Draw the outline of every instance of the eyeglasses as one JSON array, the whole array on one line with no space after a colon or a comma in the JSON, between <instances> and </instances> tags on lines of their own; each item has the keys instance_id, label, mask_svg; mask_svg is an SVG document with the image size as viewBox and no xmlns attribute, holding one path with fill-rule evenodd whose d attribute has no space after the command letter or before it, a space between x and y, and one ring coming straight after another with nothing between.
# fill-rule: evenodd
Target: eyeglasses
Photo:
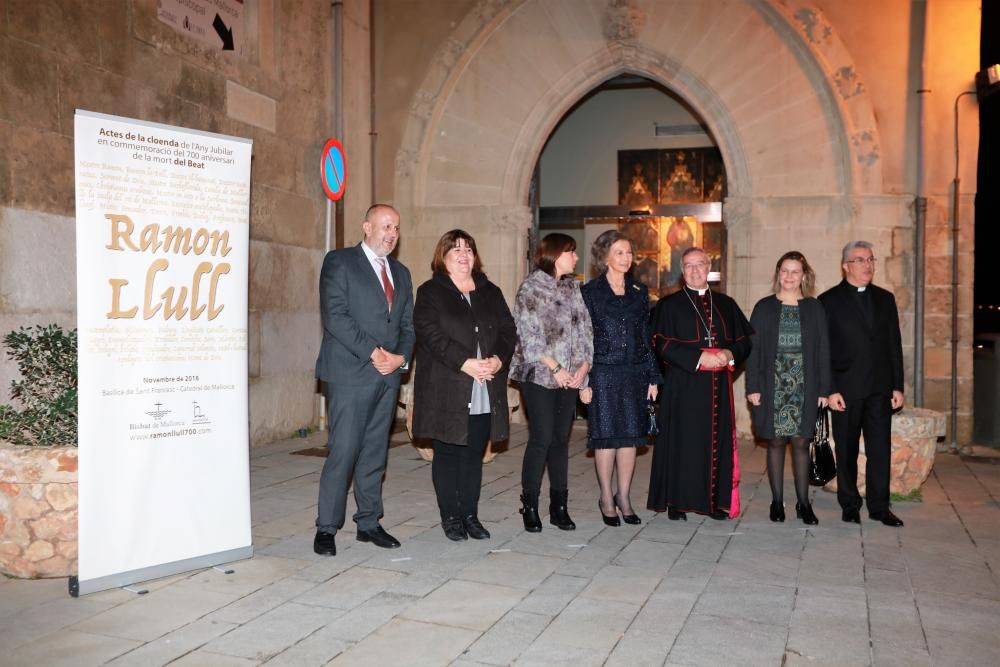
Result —
<instances>
[{"instance_id":1,"label":"eyeglasses","mask_svg":"<svg viewBox=\"0 0 1000 667\"><path fill-rule=\"evenodd\" d=\"M878 259L873 256L871 257L858 257L847 261L844 263L854 264L858 266L862 265L867 264L875 265Z\"/></svg>"},{"instance_id":2,"label":"eyeglasses","mask_svg":"<svg viewBox=\"0 0 1000 667\"><path fill-rule=\"evenodd\" d=\"M687 270L703 269L710 266L710 262L701 262L697 263L689 263L683 264L682 269Z\"/></svg>"}]
</instances>

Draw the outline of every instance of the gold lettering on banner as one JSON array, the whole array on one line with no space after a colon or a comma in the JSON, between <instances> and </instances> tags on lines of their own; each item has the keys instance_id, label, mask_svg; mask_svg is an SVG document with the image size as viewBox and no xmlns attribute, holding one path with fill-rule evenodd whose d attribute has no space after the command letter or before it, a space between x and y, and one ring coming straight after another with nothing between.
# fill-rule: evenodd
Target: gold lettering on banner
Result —
<instances>
[{"instance_id":1,"label":"gold lettering on banner","mask_svg":"<svg viewBox=\"0 0 1000 667\"><path fill-rule=\"evenodd\" d=\"M204 305L198 305L199 292L201 277L212 270L212 264L209 262L202 262L196 267L192 283L191 304L191 320L197 320L205 309Z\"/></svg>"},{"instance_id":2,"label":"gold lettering on banner","mask_svg":"<svg viewBox=\"0 0 1000 667\"><path fill-rule=\"evenodd\" d=\"M164 252L187 255L193 250L196 255L203 255L208 249L210 255L226 257L231 250L228 231L210 230L203 227L195 228L169 225L162 228L156 223L145 225L139 233L139 244L135 243L135 225L129 216L122 214L107 214L103 216L111 222L111 240L106 249L123 251L127 249L136 252L157 252L162 248Z\"/></svg>"},{"instance_id":3,"label":"gold lettering on banner","mask_svg":"<svg viewBox=\"0 0 1000 667\"><path fill-rule=\"evenodd\" d=\"M162 305L161 303L157 303L155 307L152 307L152 300L153 286L155 279L155 274L168 268L169 264L168 260L162 259L158 259L151 263L146 275L145 290L143 313L143 319L148 320L152 318L158 312ZM164 319L169 318L165 312Z\"/></svg>"},{"instance_id":4,"label":"gold lettering on banner","mask_svg":"<svg viewBox=\"0 0 1000 667\"><path fill-rule=\"evenodd\" d=\"M214 320L226 306L217 302L218 288L221 277L231 272L231 263L201 261L194 270L190 287L167 285L153 302L157 290L157 274L169 269L169 260L157 257L149 266L146 273L142 305L142 318L148 321L162 311L163 320L188 318L196 320L207 311L207 320ZM104 216L110 223L110 241L105 247L109 250L187 255L192 252L196 255L227 256L231 250L228 231L210 230L204 227L195 228L169 225L162 228L154 223L143 226L136 237L136 225L130 217L123 214L109 213ZM130 282L123 278L108 278L111 289L111 309L106 314L107 319L130 319L136 317L139 307L122 308L123 297L128 302L125 288ZM204 276L209 274L207 304L199 304Z\"/></svg>"},{"instance_id":5,"label":"gold lettering on banner","mask_svg":"<svg viewBox=\"0 0 1000 667\"><path fill-rule=\"evenodd\" d=\"M112 289L112 303L111 310L105 315L109 319L127 319L134 318L139 307L133 307L126 311L120 310L120 294L121 288L130 282L124 279L108 279Z\"/></svg>"},{"instance_id":6,"label":"gold lettering on banner","mask_svg":"<svg viewBox=\"0 0 1000 667\"><path fill-rule=\"evenodd\" d=\"M208 319L213 320L219 315L225 306L221 304L217 309L215 306L215 297L220 276L229 273L231 267L229 263L220 263L213 271L210 285L208 311Z\"/></svg>"},{"instance_id":7,"label":"gold lettering on banner","mask_svg":"<svg viewBox=\"0 0 1000 667\"><path fill-rule=\"evenodd\" d=\"M111 243L106 246L107 249L124 251L119 242L124 238L125 242L131 250L138 252L140 248L132 242L131 237L134 229L134 225L131 219L127 215L107 214L104 216L111 222ZM125 227L122 230L123 223Z\"/></svg>"}]
</instances>

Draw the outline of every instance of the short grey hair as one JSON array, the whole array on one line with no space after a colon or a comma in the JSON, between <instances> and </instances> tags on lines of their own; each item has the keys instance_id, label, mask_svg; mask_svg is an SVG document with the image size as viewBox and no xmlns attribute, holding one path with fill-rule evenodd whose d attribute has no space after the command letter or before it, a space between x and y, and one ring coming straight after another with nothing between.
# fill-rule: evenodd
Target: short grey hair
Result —
<instances>
[{"instance_id":1,"label":"short grey hair","mask_svg":"<svg viewBox=\"0 0 1000 667\"><path fill-rule=\"evenodd\" d=\"M707 254L703 248L697 246L693 246L683 251L681 258L682 262L687 256L691 254L698 253L705 254L707 257Z\"/></svg>"},{"instance_id":2,"label":"short grey hair","mask_svg":"<svg viewBox=\"0 0 1000 667\"><path fill-rule=\"evenodd\" d=\"M619 230L613 229L604 232L597 237L593 243L591 249L591 254L594 267L599 275L606 272L607 268L607 259L611 246L621 240L628 241L633 252L634 252L634 245L631 239Z\"/></svg>"},{"instance_id":3,"label":"short grey hair","mask_svg":"<svg viewBox=\"0 0 1000 667\"><path fill-rule=\"evenodd\" d=\"M860 240L856 240L850 242L845 245L842 251L842 263L847 262L850 251L857 248L861 248L871 250L873 251L874 245L868 241Z\"/></svg>"}]
</instances>

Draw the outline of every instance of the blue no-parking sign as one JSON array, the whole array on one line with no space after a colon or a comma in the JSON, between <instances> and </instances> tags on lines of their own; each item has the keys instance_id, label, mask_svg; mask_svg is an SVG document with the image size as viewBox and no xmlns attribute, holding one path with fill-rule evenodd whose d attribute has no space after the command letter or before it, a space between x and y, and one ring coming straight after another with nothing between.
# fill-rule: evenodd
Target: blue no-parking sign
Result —
<instances>
[{"instance_id":1,"label":"blue no-parking sign","mask_svg":"<svg viewBox=\"0 0 1000 667\"><path fill-rule=\"evenodd\" d=\"M335 202L343 196L346 184L347 172L346 160L342 144L336 139L331 138L326 143L322 151L321 168L321 176L324 190L329 198Z\"/></svg>"}]
</instances>

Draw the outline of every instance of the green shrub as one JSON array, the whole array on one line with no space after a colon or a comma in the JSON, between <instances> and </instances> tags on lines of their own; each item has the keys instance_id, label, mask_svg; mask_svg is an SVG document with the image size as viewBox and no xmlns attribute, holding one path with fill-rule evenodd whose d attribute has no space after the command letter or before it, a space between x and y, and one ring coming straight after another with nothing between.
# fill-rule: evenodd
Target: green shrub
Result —
<instances>
[{"instance_id":1,"label":"green shrub","mask_svg":"<svg viewBox=\"0 0 1000 667\"><path fill-rule=\"evenodd\" d=\"M23 407L20 411L10 405L0 405L0 438L21 445L48 447L77 445L77 333L75 329L68 332L56 325L23 328L9 333L3 339L7 357L17 363L22 378L11 383L11 398Z\"/></svg>"}]
</instances>

